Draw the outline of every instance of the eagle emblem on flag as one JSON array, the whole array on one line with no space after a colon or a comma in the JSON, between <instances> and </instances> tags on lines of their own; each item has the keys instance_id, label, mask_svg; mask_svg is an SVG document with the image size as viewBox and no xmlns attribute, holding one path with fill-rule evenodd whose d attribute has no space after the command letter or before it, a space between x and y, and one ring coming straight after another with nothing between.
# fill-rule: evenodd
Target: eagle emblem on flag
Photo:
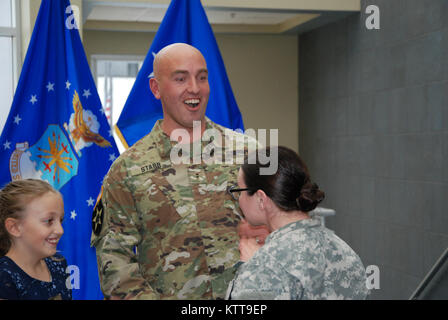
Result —
<instances>
[{"instance_id":1,"label":"eagle emblem on flag","mask_svg":"<svg viewBox=\"0 0 448 320\"><path fill-rule=\"evenodd\" d=\"M71 114L69 124L64 123L64 127L69 134L73 145L77 153L81 158L81 149L88 147L94 144L104 148L107 147L111 147L110 143L98 133L100 126L96 116L89 110L85 109L84 110L77 92L75 89L72 105L73 104L74 113Z\"/></svg>"}]
</instances>

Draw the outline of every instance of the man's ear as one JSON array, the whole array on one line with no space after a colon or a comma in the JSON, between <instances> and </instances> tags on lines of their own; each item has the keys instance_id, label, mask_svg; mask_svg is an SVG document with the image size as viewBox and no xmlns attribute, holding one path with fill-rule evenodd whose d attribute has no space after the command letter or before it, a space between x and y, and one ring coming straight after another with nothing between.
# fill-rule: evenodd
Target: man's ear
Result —
<instances>
[{"instance_id":1,"label":"man's ear","mask_svg":"<svg viewBox=\"0 0 448 320\"><path fill-rule=\"evenodd\" d=\"M5 227L6 229L12 236L17 237L21 236L21 231L20 220L15 218L7 218L5 221Z\"/></svg>"},{"instance_id":2,"label":"man's ear","mask_svg":"<svg viewBox=\"0 0 448 320\"><path fill-rule=\"evenodd\" d=\"M150 78L149 81L150 90L151 90L156 99L160 99L161 96L160 95L159 86L157 80L154 78Z\"/></svg>"}]
</instances>

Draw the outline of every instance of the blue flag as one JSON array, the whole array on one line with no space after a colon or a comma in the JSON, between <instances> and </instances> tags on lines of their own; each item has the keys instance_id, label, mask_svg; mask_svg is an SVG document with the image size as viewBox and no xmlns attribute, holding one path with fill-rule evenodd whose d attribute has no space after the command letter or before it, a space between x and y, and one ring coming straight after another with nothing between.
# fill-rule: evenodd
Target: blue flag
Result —
<instances>
[{"instance_id":1,"label":"blue flag","mask_svg":"<svg viewBox=\"0 0 448 320\"><path fill-rule=\"evenodd\" d=\"M111 129L106 119L74 20L69 0L43 0L39 12L10 112L0 139L1 156L0 161L0 184L4 185L12 180L31 178L39 178L47 181L63 194L65 214L63 225L64 233L57 247L67 260L69 267L67 271L68 283L72 286L74 299L102 299L98 277L95 249L90 247L92 212L104 177L113 161L119 154L113 139Z\"/></svg>"},{"instance_id":2,"label":"blue flag","mask_svg":"<svg viewBox=\"0 0 448 320\"><path fill-rule=\"evenodd\" d=\"M172 0L170 5L155 37L118 121L116 127L119 136L125 146L130 146L149 133L157 120L163 118L161 102L154 97L149 87L149 79L152 75L154 55L164 47L170 44L180 42L189 44L200 50L205 58L209 74L210 94L206 115L215 122L228 128L244 130L241 114L236 103L214 35L200 0Z\"/></svg>"}]
</instances>

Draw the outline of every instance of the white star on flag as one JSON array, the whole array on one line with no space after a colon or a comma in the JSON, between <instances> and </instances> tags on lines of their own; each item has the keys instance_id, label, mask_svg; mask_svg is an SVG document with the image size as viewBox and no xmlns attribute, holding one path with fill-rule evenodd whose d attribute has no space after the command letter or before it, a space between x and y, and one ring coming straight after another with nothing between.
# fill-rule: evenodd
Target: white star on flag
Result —
<instances>
[{"instance_id":1,"label":"white star on flag","mask_svg":"<svg viewBox=\"0 0 448 320\"><path fill-rule=\"evenodd\" d=\"M10 146L11 142L10 142L6 140L6 141L3 145L5 150L8 149L10 149Z\"/></svg>"},{"instance_id":2,"label":"white star on flag","mask_svg":"<svg viewBox=\"0 0 448 320\"><path fill-rule=\"evenodd\" d=\"M109 157L109 161L112 161L113 162L116 158L115 154L110 154Z\"/></svg>"},{"instance_id":3,"label":"white star on flag","mask_svg":"<svg viewBox=\"0 0 448 320\"><path fill-rule=\"evenodd\" d=\"M71 85L71 83L67 80L65 84L66 84L66 89L69 90Z\"/></svg>"},{"instance_id":4,"label":"white star on flag","mask_svg":"<svg viewBox=\"0 0 448 320\"><path fill-rule=\"evenodd\" d=\"M87 201L86 199L86 201L88 205L89 206L93 206L94 204L94 198L93 200L91 196Z\"/></svg>"},{"instance_id":5,"label":"white star on flag","mask_svg":"<svg viewBox=\"0 0 448 320\"><path fill-rule=\"evenodd\" d=\"M49 93L49 91L54 91L54 85L56 84L49 82L46 87Z\"/></svg>"},{"instance_id":6,"label":"white star on flag","mask_svg":"<svg viewBox=\"0 0 448 320\"><path fill-rule=\"evenodd\" d=\"M99 110L100 112L100 113L104 115L105 113L104 109L103 108L102 106Z\"/></svg>"},{"instance_id":7,"label":"white star on flag","mask_svg":"<svg viewBox=\"0 0 448 320\"><path fill-rule=\"evenodd\" d=\"M37 95L32 95L30 101L28 102L31 102L34 106L35 102L37 102Z\"/></svg>"},{"instance_id":8,"label":"white star on flag","mask_svg":"<svg viewBox=\"0 0 448 320\"><path fill-rule=\"evenodd\" d=\"M19 115L16 115L15 119L14 117L14 123L16 123L18 125L21 120L22 120Z\"/></svg>"},{"instance_id":9,"label":"white star on flag","mask_svg":"<svg viewBox=\"0 0 448 320\"><path fill-rule=\"evenodd\" d=\"M74 209L72 212L71 210L71 214L70 219L75 220L75 219L77 215Z\"/></svg>"},{"instance_id":10,"label":"white star on flag","mask_svg":"<svg viewBox=\"0 0 448 320\"><path fill-rule=\"evenodd\" d=\"M90 94L91 96L90 89L87 90L84 90L83 96L87 98L89 98Z\"/></svg>"}]
</instances>

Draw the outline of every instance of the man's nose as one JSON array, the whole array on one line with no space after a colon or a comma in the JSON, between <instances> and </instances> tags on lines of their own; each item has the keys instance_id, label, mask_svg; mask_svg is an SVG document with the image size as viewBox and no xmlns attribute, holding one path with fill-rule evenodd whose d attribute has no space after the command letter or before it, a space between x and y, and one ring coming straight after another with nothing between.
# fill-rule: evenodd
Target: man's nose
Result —
<instances>
[{"instance_id":1,"label":"man's nose","mask_svg":"<svg viewBox=\"0 0 448 320\"><path fill-rule=\"evenodd\" d=\"M192 78L189 83L189 87L188 88L189 92L196 94L199 93L200 90L199 85L196 79L194 78Z\"/></svg>"}]
</instances>

